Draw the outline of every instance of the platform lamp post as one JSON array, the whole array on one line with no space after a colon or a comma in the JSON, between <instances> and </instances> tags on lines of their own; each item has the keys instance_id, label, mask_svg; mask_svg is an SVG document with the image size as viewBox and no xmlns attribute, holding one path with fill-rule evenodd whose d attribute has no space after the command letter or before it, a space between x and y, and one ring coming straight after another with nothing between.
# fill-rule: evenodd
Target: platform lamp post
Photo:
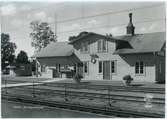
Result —
<instances>
[{"instance_id":1,"label":"platform lamp post","mask_svg":"<svg viewBox=\"0 0 167 119\"><path fill-rule=\"evenodd\" d=\"M65 101L68 101L67 94L67 89L66 82L64 86L65 86Z\"/></svg>"},{"instance_id":2,"label":"platform lamp post","mask_svg":"<svg viewBox=\"0 0 167 119\"><path fill-rule=\"evenodd\" d=\"M7 91L7 77L5 80L5 94L9 93ZM9 64L9 62L7 61L5 61L5 64Z\"/></svg>"}]
</instances>

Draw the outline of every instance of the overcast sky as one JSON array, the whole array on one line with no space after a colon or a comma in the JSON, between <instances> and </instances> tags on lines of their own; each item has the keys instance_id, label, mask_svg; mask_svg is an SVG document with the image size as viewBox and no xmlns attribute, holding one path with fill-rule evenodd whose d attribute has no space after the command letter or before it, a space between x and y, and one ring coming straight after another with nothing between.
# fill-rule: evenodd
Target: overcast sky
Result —
<instances>
[{"instance_id":1,"label":"overcast sky","mask_svg":"<svg viewBox=\"0 0 167 119\"><path fill-rule=\"evenodd\" d=\"M44 21L49 23L53 31L55 31L55 26L57 26L57 35L58 41L67 41L69 36L78 35L79 32L84 31L89 31L98 33L103 34L110 33L114 35L114 36L118 35L122 35L126 34L126 27L129 20L128 13L133 12L133 20L135 27L135 33L141 33L158 32L165 31L165 2L131 2L133 3L125 2L118 2L120 3L112 2L58 2L60 3L42 2L1 2L0 11L1 9L1 17L0 21L1 25L1 32L10 33L11 41L16 43L17 47L16 54L21 50L23 50L27 52L29 56L32 56L34 52L34 48L31 47L31 40L29 36L31 30L29 25L31 21L38 20ZM57 25L55 25L55 21L57 21Z\"/></svg>"}]
</instances>

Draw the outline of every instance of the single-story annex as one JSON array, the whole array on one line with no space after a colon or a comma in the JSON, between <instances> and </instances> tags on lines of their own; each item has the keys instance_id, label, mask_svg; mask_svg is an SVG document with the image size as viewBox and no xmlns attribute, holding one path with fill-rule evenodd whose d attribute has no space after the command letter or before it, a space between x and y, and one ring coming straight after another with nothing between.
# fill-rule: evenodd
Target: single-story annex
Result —
<instances>
[{"instance_id":1,"label":"single-story annex","mask_svg":"<svg viewBox=\"0 0 167 119\"><path fill-rule=\"evenodd\" d=\"M57 77L64 77L71 78L76 73L80 73L85 78L82 80L122 80L123 76L130 74L136 82L141 81L150 82L154 82L157 80L165 80L165 32L160 32L141 34L135 34L135 28L132 22L132 15L130 12L129 17L130 21L127 27L127 34L121 36L103 35L91 32L81 32L79 35L70 37L68 42L58 42L50 44L39 52L34 55L35 56L39 64L38 72L40 72L42 78L43 77L53 78Z\"/></svg>"}]
</instances>

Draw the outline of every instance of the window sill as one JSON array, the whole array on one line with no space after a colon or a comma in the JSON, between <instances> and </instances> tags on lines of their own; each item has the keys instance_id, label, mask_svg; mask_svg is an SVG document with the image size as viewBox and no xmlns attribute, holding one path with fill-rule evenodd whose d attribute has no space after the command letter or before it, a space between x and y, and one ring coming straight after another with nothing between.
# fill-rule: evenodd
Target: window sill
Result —
<instances>
[{"instance_id":1,"label":"window sill","mask_svg":"<svg viewBox=\"0 0 167 119\"><path fill-rule=\"evenodd\" d=\"M145 76L145 74L135 74L135 76Z\"/></svg>"},{"instance_id":2,"label":"window sill","mask_svg":"<svg viewBox=\"0 0 167 119\"><path fill-rule=\"evenodd\" d=\"M84 73L83 76L88 76L90 74L88 73Z\"/></svg>"},{"instance_id":3,"label":"window sill","mask_svg":"<svg viewBox=\"0 0 167 119\"><path fill-rule=\"evenodd\" d=\"M98 53L107 53L109 51L98 51Z\"/></svg>"},{"instance_id":4,"label":"window sill","mask_svg":"<svg viewBox=\"0 0 167 119\"><path fill-rule=\"evenodd\" d=\"M117 73L113 73L110 75L117 75Z\"/></svg>"}]
</instances>

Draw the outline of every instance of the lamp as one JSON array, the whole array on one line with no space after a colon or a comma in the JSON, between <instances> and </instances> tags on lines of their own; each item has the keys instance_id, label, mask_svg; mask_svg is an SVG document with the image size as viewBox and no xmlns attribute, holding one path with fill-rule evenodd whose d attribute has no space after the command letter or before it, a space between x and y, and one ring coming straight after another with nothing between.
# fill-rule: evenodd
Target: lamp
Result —
<instances>
[{"instance_id":1,"label":"lamp","mask_svg":"<svg viewBox=\"0 0 167 119\"><path fill-rule=\"evenodd\" d=\"M98 55L94 53L90 54L91 58L91 61L94 65L96 62L96 58L98 58Z\"/></svg>"}]
</instances>

